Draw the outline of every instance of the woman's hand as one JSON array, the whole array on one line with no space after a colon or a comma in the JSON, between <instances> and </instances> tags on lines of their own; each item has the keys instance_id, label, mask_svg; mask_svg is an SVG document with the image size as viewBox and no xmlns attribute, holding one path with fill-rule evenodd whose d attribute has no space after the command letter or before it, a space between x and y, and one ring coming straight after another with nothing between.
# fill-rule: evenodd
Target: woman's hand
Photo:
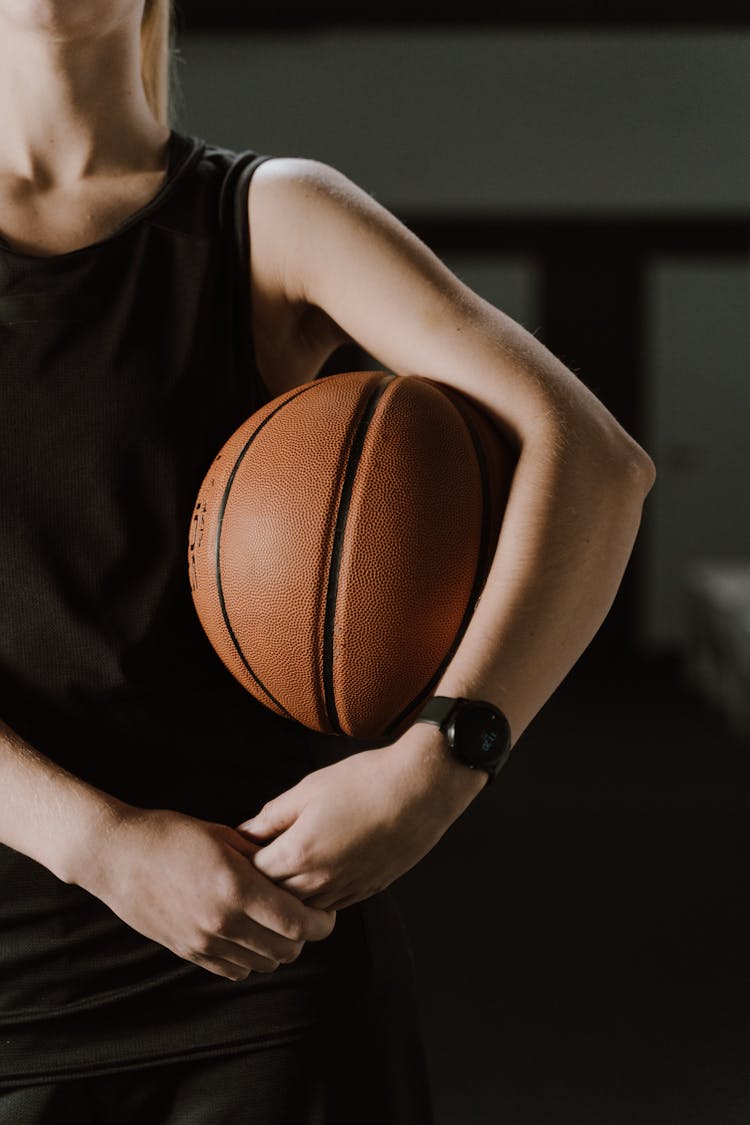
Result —
<instances>
[{"instance_id":1,"label":"woman's hand","mask_svg":"<svg viewBox=\"0 0 750 1125\"><path fill-rule=\"evenodd\" d=\"M86 875L72 880L106 903L128 925L181 957L230 980L244 980L252 970L269 972L296 959L306 941L327 938L335 925L335 913L304 905L297 896L271 882L250 860L257 847L233 828L164 809L143 809L119 803L117 816L79 867Z\"/></svg>"},{"instance_id":2,"label":"woman's hand","mask_svg":"<svg viewBox=\"0 0 750 1125\"><path fill-rule=\"evenodd\" d=\"M486 772L473 770L451 758L443 744L443 735L435 728L416 723L393 744L357 753L305 776L299 783L268 802L256 816L238 826L238 831L253 841L273 840L253 855L254 866L281 886L295 893L305 904L338 910L379 892L417 863L433 846L486 782Z\"/></svg>"}]
</instances>

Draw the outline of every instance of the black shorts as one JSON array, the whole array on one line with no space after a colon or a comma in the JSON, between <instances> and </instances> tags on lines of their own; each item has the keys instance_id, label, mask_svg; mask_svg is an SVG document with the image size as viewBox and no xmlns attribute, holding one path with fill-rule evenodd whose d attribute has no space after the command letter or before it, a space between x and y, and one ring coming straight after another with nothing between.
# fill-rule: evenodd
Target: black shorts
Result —
<instances>
[{"instance_id":1,"label":"black shorts","mask_svg":"<svg viewBox=\"0 0 750 1125\"><path fill-rule=\"evenodd\" d=\"M319 1025L308 1038L223 1052L215 1056L175 1061L87 1076L0 1088L0 1125L171 1125L435 1125L416 1000L413 957L404 924L391 896L385 891L356 906L364 913L373 956L372 985L356 1024Z\"/></svg>"},{"instance_id":2,"label":"black shorts","mask_svg":"<svg viewBox=\"0 0 750 1125\"><path fill-rule=\"evenodd\" d=\"M339 1059L329 1066L309 1044L299 1042L211 1059L203 1059L41 1085L0 1090L0 1122L4 1125L143 1125L330 1125L358 1125L368 1104L367 1090L354 1091L347 1075L337 1074Z\"/></svg>"}]
</instances>

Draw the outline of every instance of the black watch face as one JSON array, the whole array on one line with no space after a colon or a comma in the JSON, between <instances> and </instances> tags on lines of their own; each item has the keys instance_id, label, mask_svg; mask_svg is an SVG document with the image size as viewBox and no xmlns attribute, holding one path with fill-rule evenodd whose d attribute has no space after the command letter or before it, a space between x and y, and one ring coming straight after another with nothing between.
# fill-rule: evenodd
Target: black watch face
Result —
<instances>
[{"instance_id":1,"label":"black watch face","mask_svg":"<svg viewBox=\"0 0 750 1125\"><path fill-rule=\"evenodd\" d=\"M457 712L454 722L454 748L464 760L475 766L494 766L506 751L509 740L509 731L507 721L502 714L482 703L465 705Z\"/></svg>"}]
</instances>

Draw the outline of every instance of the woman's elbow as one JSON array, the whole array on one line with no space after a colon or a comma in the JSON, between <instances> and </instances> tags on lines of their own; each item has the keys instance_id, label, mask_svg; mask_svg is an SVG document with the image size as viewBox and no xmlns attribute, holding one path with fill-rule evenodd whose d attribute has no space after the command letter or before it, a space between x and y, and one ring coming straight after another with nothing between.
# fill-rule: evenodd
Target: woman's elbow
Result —
<instances>
[{"instance_id":1,"label":"woman's elbow","mask_svg":"<svg viewBox=\"0 0 750 1125\"><path fill-rule=\"evenodd\" d=\"M635 487L641 490L644 498L650 491L656 481L656 466L649 454L633 439L632 444L626 451L624 459L626 472L633 482Z\"/></svg>"},{"instance_id":2,"label":"woman's elbow","mask_svg":"<svg viewBox=\"0 0 750 1125\"><path fill-rule=\"evenodd\" d=\"M628 482L635 491L641 492L643 499L649 492L656 480L656 466L651 456L639 443L610 413L606 412L603 422L601 416L591 419L591 437L593 446L602 445L599 454L613 469L616 475Z\"/></svg>"}]
</instances>

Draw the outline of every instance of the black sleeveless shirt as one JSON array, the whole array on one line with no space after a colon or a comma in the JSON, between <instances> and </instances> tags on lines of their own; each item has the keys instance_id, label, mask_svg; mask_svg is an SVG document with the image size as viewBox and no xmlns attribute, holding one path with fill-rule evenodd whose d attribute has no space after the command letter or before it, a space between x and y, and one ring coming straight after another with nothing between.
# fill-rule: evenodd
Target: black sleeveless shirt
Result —
<instances>
[{"instance_id":1,"label":"black sleeveless shirt","mask_svg":"<svg viewBox=\"0 0 750 1125\"><path fill-rule=\"evenodd\" d=\"M251 331L247 199L250 175L266 157L222 148L171 130L168 174L158 194L107 238L69 253L32 256L0 243L0 470L3 490L0 583L0 716L37 749L81 778L135 806L176 809L207 820L236 825L315 767L306 729L263 708L232 678L205 638L192 604L187 567L188 528L199 485L217 450L243 420L269 398L255 364ZM342 911L330 939L306 945L296 963L236 984L191 964L132 930L91 894L58 880L46 868L4 845L0 850L0 1082L37 1081L206 1053L289 1035L307 1018L304 1000L347 930Z\"/></svg>"}]
</instances>

